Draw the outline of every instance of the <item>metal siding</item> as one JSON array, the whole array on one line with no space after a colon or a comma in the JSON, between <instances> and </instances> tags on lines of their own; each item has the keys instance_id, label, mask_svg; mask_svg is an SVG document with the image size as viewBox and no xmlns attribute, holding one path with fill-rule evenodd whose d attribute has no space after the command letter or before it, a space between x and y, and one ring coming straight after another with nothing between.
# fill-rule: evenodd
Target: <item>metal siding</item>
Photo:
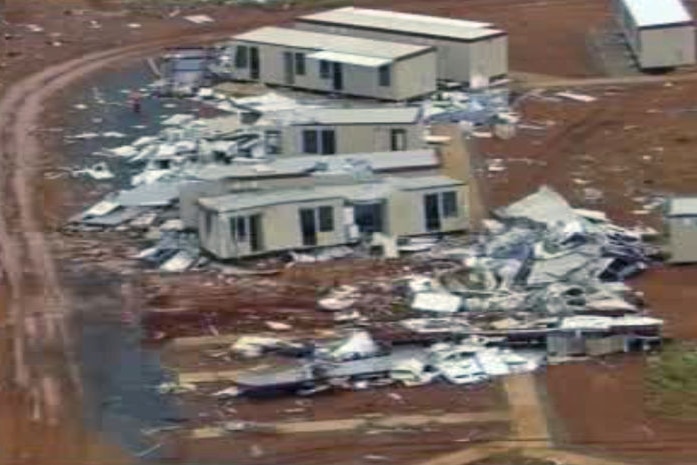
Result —
<instances>
[{"instance_id":1,"label":"metal siding","mask_svg":"<svg viewBox=\"0 0 697 465\"><path fill-rule=\"evenodd\" d=\"M695 31L694 27L686 26L677 26L668 28L639 30L641 37L641 43L640 64L642 68L663 67L670 67L693 64L695 63Z\"/></svg>"},{"instance_id":2,"label":"metal siding","mask_svg":"<svg viewBox=\"0 0 697 465\"><path fill-rule=\"evenodd\" d=\"M682 218L672 218L668 220L668 242L671 257L669 261L673 263L688 263L697 262L697 226L688 226L683 224ZM697 217L690 218L697 220Z\"/></svg>"},{"instance_id":3,"label":"metal siding","mask_svg":"<svg viewBox=\"0 0 697 465\"><path fill-rule=\"evenodd\" d=\"M407 59L396 62L392 67L392 86L394 90L394 96L396 100L404 100L436 92L437 86L436 52L428 52L430 53L420 55Z\"/></svg>"}]
</instances>

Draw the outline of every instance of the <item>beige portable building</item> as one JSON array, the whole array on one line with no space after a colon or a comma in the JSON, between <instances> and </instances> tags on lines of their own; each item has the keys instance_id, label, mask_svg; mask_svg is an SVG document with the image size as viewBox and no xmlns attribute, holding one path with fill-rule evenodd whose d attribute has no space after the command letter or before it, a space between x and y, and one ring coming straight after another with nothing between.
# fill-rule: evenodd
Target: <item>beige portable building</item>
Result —
<instances>
[{"instance_id":1,"label":"beige portable building","mask_svg":"<svg viewBox=\"0 0 697 465\"><path fill-rule=\"evenodd\" d=\"M683 4L680 0L613 0L614 15L638 64L640 69L663 68L669 68L695 64L696 57L695 50L695 27L693 19Z\"/></svg>"},{"instance_id":2,"label":"beige portable building","mask_svg":"<svg viewBox=\"0 0 697 465\"><path fill-rule=\"evenodd\" d=\"M412 150L425 147L424 128L421 122L421 107L381 107L379 108L321 108L304 110L285 121L261 120L256 124L264 127L266 153L270 155L323 155Z\"/></svg>"},{"instance_id":3,"label":"beige portable building","mask_svg":"<svg viewBox=\"0 0 697 465\"><path fill-rule=\"evenodd\" d=\"M692 263L697 262L697 197L676 197L669 201L666 213L666 222L668 238L668 250L670 257L668 262L675 263Z\"/></svg>"},{"instance_id":4,"label":"beige portable building","mask_svg":"<svg viewBox=\"0 0 697 465\"><path fill-rule=\"evenodd\" d=\"M408 100L434 92L436 88L436 55L434 47L375 40L276 27L265 27L233 36L228 48L232 76L237 80L248 80L315 91L395 101Z\"/></svg>"},{"instance_id":5,"label":"beige portable building","mask_svg":"<svg viewBox=\"0 0 697 465\"><path fill-rule=\"evenodd\" d=\"M362 236L377 233L398 237L460 231L466 229L465 190L462 182L443 176L387 178L342 185L318 185L309 187L233 194L225 196L199 199L199 238L203 249L220 259L232 259L278 251L333 246L358 241Z\"/></svg>"},{"instance_id":6,"label":"beige portable building","mask_svg":"<svg viewBox=\"0 0 697 465\"><path fill-rule=\"evenodd\" d=\"M298 29L318 31L415 44L435 46L437 50L438 72L439 79L466 83L472 87L478 87L503 78L508 74L508 38L505 32L495 28L489 23L476 22L456 19L351 7L345 7L299 17L295 22Z\"/></svg>"}]
</instances>

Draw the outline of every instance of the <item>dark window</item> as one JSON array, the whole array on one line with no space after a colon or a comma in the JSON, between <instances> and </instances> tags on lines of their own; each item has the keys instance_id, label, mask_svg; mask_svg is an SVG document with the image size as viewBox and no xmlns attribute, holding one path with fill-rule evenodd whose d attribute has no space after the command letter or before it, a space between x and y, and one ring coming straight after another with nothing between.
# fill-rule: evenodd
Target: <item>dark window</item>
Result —
<instances>
[{"instance_id":1,"label":"dark window","mask_svg":"<svg viewBox=\"0 0 697 465\"><path fill-rule=\"evenodd\" d=\"M237 217L236 222L236 239L240 242L245 242L247 237L246 217Z\"/></svg>"},{"instance_id":2,"label":"dark window","mask_svg":"<svg viewBox=\"0 0 697 465\"><path fill-rule=\"evenodd\" d=\"M326 129L321 131L321 152L323 155L334 154L336 153L336 144L335 131L333 130Z\"/></svg>"},{"instance_id":3,"label":"dark window","mask_svg":"<svg viewBox=\"0 0 697 465\"><path fill-rule=\"evenodd\" d=\"M392 151L397 151L406 150L407 145L406 140L406 129L391 129L390 134L390 145Z\"/></svg>"},{"instance_id":4,"label":"dark window","mask_svg":"<svg viewBox=\"0 0 697 465\"><path fill-rule=\"evenodd\" d=\"M443 217L456 217L458 213L457 202L457 196L455 192L446 192L442 194L442 207Z\"/></svg>"},{"instance_id":5,"label":"dark window","mask_svg":"<svg viewBox=\"0 0 697 465\"><path fill-rule=\"evenodd\" d=\"M281 132L274 130L270 130L265 132L266 142L266 153L270 155L277 155L282 153L281 138Z\"/></svg>"},{"instance_id":6,"label":"dark window","mask_svg":"<svg viewBox=\"0 0 697 465\"><path fill-rule=\"evenodd\" d=\"M305 61L305 54L301 53L295 53L295 74L300 75L305 75L306 70Z\"/></svg>"},{"instance_id":7,"label":"dark window","mask_svg":"<svg viewBox=\"0 0 697 465\"><path fill-rule=\"evenodd\" d=\"M235 63L235 68L248 68L248 48L245 46L239 46L236 48Z\"/></svg>"},{"instance_id":8,"label":"dark window","mask_svg":"<svg viewBox=\"0 0 697 465\"><path fill-rule=\"evenodd\" d=\"M379 75L379 85L383 87L387 87L391 86L391 70L389 65L385 65L378 68Z\"/></svg>"},{"instance_id":9,"label":"dark window","mask_svg":"<svg viewBox=\"0 0 697 465\"><path fill-rule=\"evenodd\" d=\"M263 245L261 219L261 214L256 214L249 217L250 241L250 246L251 250L255 252L261 250Z\"/></svg>"},{"instance_id":10,"label":"dark window","mask_svg":"<svg viewBox=\"0 0 697 465\"><path fill-rule=\"evenodd\" d=\"M303 153L312 154L319 154L318 139L318 134L316 130L312 129L313 130L303 130L302 137L302 147Z\"/></svg>"},{"instance_id":11,"label":"dark window","mask_svg":"<svg viewBox=\"0 0 697 465\"><path fill-rule=\"evenodd\" d=\"M323 207L319 207L319 232L329 232L334 230L333 207L329 206L325 206Z\"/></svg>"},{"instance_id":12,"label":"dark window","mask_svg":"<svg viewBox=\"0 0 697 465\"><path fill-rule=\"evenodd\" d=\"M319 74L320 78L325 79L329 79L331 76L331 69L330 62L329 62L325 60L320 60L319 63Z\"/></svg>"}]
</instances>

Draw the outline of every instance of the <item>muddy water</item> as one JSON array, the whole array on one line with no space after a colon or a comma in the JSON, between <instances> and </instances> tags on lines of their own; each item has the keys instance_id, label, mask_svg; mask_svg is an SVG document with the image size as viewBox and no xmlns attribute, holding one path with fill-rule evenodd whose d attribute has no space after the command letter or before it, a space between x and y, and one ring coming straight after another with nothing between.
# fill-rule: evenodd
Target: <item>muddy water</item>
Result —
<instances>
[{"instance_id":1,"label":"muddy water","mask_svg":"<svg viewBox=\"0 0 697 465\"><path fill-rule=\"evenodd\" d=\"M138 296L132 295L133 286L122 277L97 270L91 264L74 263L61 265L63 284L70 289L76 306L73 327L84 392L84 418L89 428L105 435L108 440L121 446L142 460L155 460L162 458L155 439L142 432L150 429L170 426L182 420L173 399L158 393L157 386L168 379L156 351L142 347L142 331L139 318ZM145 89L153 76L142 61L124 67L111 69L91 79L79 88L72 91L67 101L66 118L71 123L63 131L65 160L72 169L89 166L97 162L105 162L116 176L112 181L97 181L77 177L70 185L77 191L92 192L89 197L129 187L130 177L143 167L129 165L119 157L99 155L102 150L127 144L144 135L154 135L162 129L161 120L173 114L191 112L197 104L184 101L144 98L141 113L135 113L128 104L128 93L134 89ZM81 140L70 140L70 134L121 132L125 137L98 137ZM75 205L78 212L89 205Z\"/></svg>"}]
</instances>

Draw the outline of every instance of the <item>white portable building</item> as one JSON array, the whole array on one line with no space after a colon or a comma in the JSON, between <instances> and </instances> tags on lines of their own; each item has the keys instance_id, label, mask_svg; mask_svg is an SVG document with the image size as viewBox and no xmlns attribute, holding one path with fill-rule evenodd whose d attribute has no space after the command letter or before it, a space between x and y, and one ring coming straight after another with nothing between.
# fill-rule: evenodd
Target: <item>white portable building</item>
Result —
<instances>
[{"instance_id":1,"label":"white portable building","mask_svg":"<svg viewBox=\"0 0 697 465\"><path fill-rule=\"evenodd\" d=\"M436 52L432 46L417 45L274 27L264 27L233 37L229 47L233 79L258 81L273 85L280 85L309 90L395 101L407 100L434 92L436 88Z\"/></svg>"},{"instance_id":2,"label":"white portable building","mask_svg":"<svg viewBox=\"0 0 697 465\"><path fill-rule=\"evenodd\" d=\"M696 59L695 52L695 25L692 17L680 0L613 0L614 15L638 64L641 69L662 68L670 68L694 64Z\"/></svg>"},{"instance_id":3,"label":"white portable building","mask_svg":"<svg viewBox=\"0 0 697 465\"><path fill-rule=\"evenodd\" d=\"M505 32L495 28L489 23L477 22L448 18L351 7L345 7L304 16L296 19L296 27L305 30L311 30L415 44L436 46L438 58L438 78L466 83L474 88L505 77L508 72L508 38Z\"/></svg>"}]
</instances>

